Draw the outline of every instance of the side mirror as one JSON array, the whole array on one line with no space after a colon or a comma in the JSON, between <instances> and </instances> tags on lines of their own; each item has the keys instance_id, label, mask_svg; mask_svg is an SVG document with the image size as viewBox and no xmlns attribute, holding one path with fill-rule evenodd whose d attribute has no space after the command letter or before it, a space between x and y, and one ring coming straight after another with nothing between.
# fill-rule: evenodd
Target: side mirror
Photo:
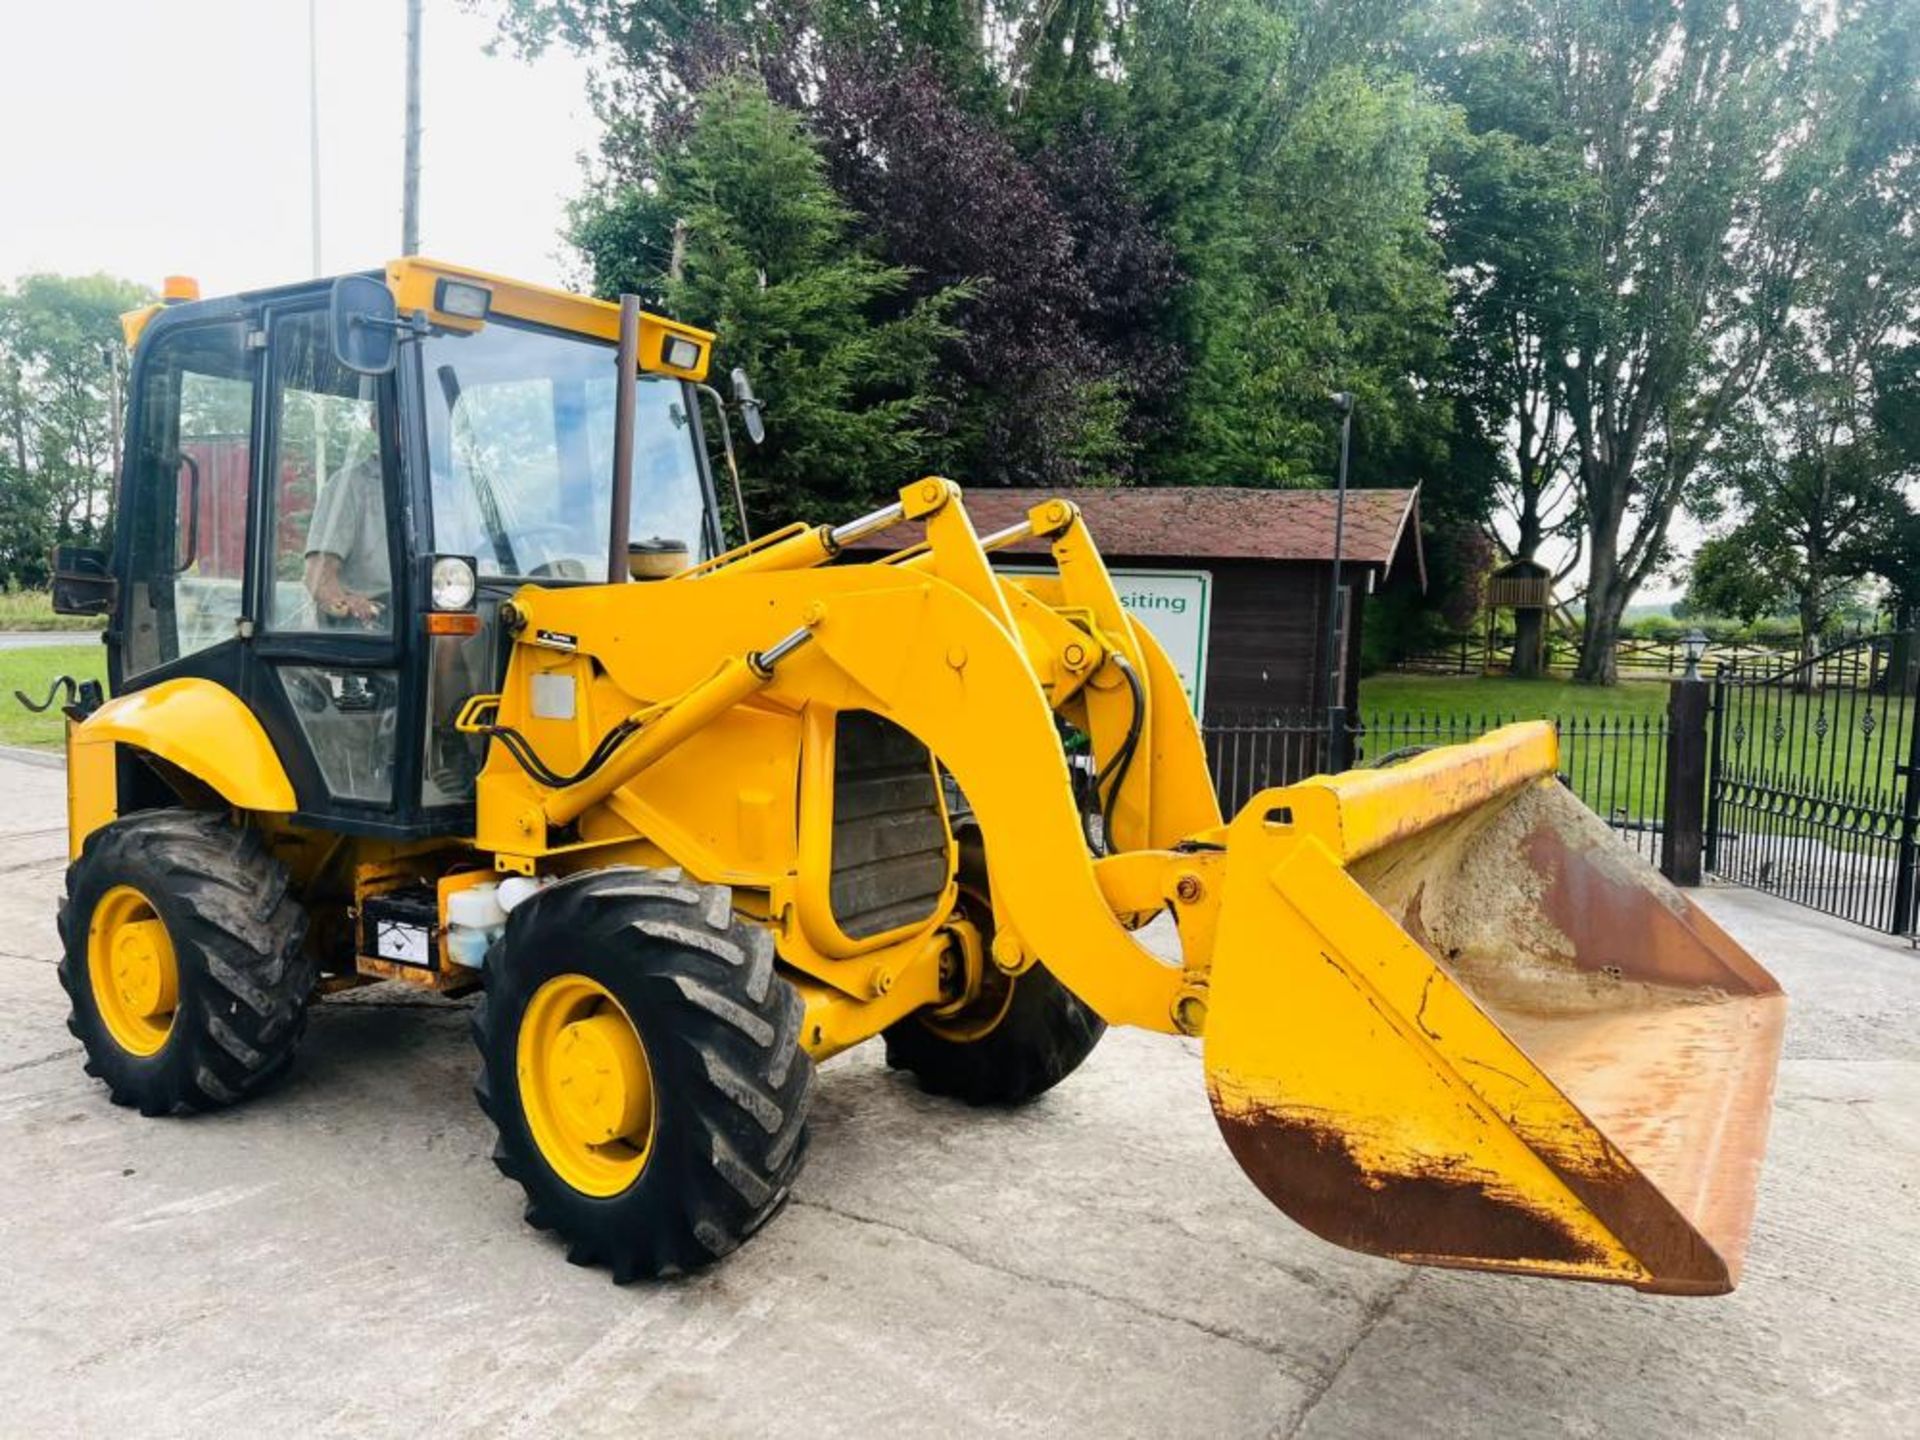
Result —
<instances>
[{"instance_id":1,"label":"side mirror","mask_svg":"<svg viewBox=\"0 0 1920 1440\"><path fill-rule=\"evenodd\" d=\"M363 276L343 276L334 281L330 294L329 321L332 350L335 360L347 369L363 375L381 376L395 368L399 330L403 328L398 321L395 298L383 282Z\"/></svg>"},{"instance_id":2,"label":"side mirror","mask_svg":"<svg viewBox=\"0 0 1920 1440\"><path fill-rule=\"evenodd\" d=\"M113 608L118 588L109 571L108 557L104 551L79 546L57 546L52 553L51 608L56 614L83 616L109 614Z\"/></svg>"},{"instance_id":3,"label":"side mirror","mask_svg":"<svg viewBox=\"0 0 1920 1440\"><path fill-rule=\"evenodd\" d=\"M766 433L763 415L763 404L756 397L749 377L743 367L735 367L731 372L731 383L736 404L740 410L747 434L752 443L759 445L763 443Z\"/></svg>"}]
</instances>

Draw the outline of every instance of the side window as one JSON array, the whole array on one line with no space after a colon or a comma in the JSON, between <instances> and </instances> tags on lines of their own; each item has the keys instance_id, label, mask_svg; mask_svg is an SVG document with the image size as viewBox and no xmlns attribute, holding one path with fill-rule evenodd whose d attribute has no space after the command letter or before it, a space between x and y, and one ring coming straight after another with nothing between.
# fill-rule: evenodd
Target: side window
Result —
<instances>
[{"instance_id":1,"label":"side window","mask_svg":"<svg viewBox=\"0 0 1920 1440\"><path fill-rule=\"evenodd\" d=\"M272 494L271 577L264 623L273 630L392 633L393 587L387 529L387 483L379 438L376 382L340 367L333 359L324 311L284 317L273 328L276 436L270 486Z\"/></svg>"},{"instance_id":2,"label":"side window","mask_svg":"<svg viewBox=\"0 0 1920 1440\"><path fill-rule=\"evenodd\" d=\"M128 584L122 652L124 670L130 677L235 638L241 613L251 461L254 382L244 323L236 322L181 330L156 337L143 363L139 428L132 447L124 523L130 527Z\"/></svg>"}]
</instances>

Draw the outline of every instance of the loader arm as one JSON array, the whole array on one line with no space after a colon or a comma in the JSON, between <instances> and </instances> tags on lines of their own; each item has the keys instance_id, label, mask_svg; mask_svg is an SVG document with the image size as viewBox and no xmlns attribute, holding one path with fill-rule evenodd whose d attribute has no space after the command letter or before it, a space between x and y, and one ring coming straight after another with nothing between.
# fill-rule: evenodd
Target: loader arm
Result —
<instances>
[{"instance_id":1,"label":"loader arm","mask_svg":"<svg viewBox=\"0 0 1920 1440\"><path fill-rule=\"evenodd\" d=\"M1140 945L1108 905L1089 855L1050 707L1021 646L998 615L944 580L895 567L863 566L796 572L763 571L708 583L520 592L514 603L523 634L572 634L623 696L669 695L705 705L707 684L784 634L803 629L814 637L751 690L751 705L797 716L809 709L874 712L914 735L951 771L971 803L989 843L996 913L1005 917L994 938L994 959L1009 970L1042 955L1055 974L1109 1022L1172 1032L1183 973ZM508 856L547 854L555 837L540 788L496 757L481 789L480 835ZM626 790L636 817L671 804L671 791L648 785L651 770L635 775ZM704 878L731 878L718 858L682 852L675 854ZM639 635L683 638L675 645L621 643ZM516 662L541 663L540 646L522 644ZM512 724L526 719L508 707L502 718ZM672 721L671 708L653 724Z\"/></svg>"},{"instance_id":2,"label":"loader arm","mask_svg":"<svg viewBox=\"0 0 1920 1440\"><path fill-rule=\"evenodd\" d=\"M1714 1293L1734 1284L1749 1224L1783 1013L1777 985L1679 894L1640 864L1553 777L1559 756L1550 726L1525 725L1385 771L1321 777L1259 795L1222 827L1195 729L1165 655L1122 612L1097 551L1071 506L1038 506L1025 525L981 539L949 481L926 480L858 529L920 519L928 539L886 564L827 566L849 530L795 528L667 584L522 590L514 599L515 651L499 713L529 730L562 770L606 751L596 777L545 789L494 747L480 785L480 839L505 869L583 863L643 846L735 891L774 930L776 947L853 1039L867 994L905 1013L895 978L911 974L926 995L954 891L913 929L863 942L822 921L781 797L807 796L801 752L830 743L837 716L866 711L906 731L954 775L979 818L993 893L990 963L1017 975L1037 960L1108 1022L1202 1036L1210 1095L1230 1149L1271 1200L1326 1239L1406 1260L1608 1281L1675 1293ZM1089 854L1055 721L1056 708L1089 730L1103 771L1133 746L1112 798L1117 854ZM1009 583L988 568L989 549L1035 532L1053 541L1060 577ZM1176 918L1182 963L1162 961L1130 929L1164 910ZM531 690L560 676L583 704L543 721Z\"/></svg>"},{"instance_id":3,"label":"loader arm","mask_svg":"<svg viewBox=\"0 0 1920 1440\"><path fill-rule=\"evenodd\" d=\"M925 539L879 562L883 566L941 578L978 602L1020 645L1050 704L1089 736L1096 768L1113 765L1134 730L1134 756L1116 773L1110 850L1166 848L1223 823L1199 732L1174 668L1151 633L1128 617L1103 558L1077 506L1061 498L1036 504L1023 521L983 538L975 532L954 482L929 476L902 489L898 503L838 528L794 525L689 571L684 581L816 568L832 562L846 547L903 519L925 524ZM1035 537L1047 540L1058 576L996 576L986 557L992 552ZM1139 703L1124 674L1129 669L1139 684Z\"/></svg>"}]
</instances>

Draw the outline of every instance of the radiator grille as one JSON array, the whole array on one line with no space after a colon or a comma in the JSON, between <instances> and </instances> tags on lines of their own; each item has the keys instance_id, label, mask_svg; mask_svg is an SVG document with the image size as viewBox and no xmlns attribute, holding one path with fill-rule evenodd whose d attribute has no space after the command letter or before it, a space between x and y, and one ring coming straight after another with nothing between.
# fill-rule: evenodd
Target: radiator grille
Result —
<instances>
[{"instance_id":1,"label":"radiator grille","mask_svg":"<svg viewBox=\"0 0 1920 1440\"><path fill-rule=\"evenodd\" d=\"M934 914L949 880L949 842L939 786L928 750L905 730L872 712L848 711L838 717L836 735L832 859L830 901L836 924L851 939L861 939L927 920Z\"/></svg>"}]
</instances>

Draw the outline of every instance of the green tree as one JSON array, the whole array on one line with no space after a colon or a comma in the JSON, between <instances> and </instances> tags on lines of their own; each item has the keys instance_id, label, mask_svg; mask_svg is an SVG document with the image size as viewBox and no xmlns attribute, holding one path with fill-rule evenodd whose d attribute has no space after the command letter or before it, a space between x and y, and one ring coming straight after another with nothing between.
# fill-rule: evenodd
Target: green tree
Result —
<instances>
[{"instance_id":1,"label":"green tree","mask_svg":"<svg viewBox=\"0 0 1920 1440\"><path fill-rule=\"evenodd\" d=\"M1141 0L1119 8L1083 0L983 7L935 0L675 7L648 0L498 0L504 37L525 51L563 42L594 56L614 164L645 148L655 123L675 123L711 75L745 67L806 116L835 158L831 176L882 260L920 269L928 280L983 280L976 303L952 315L964 338L941 373L964 444L983 475L1035 484L1144 476L1159 483L1316 484L1335 463L1327 392L1350 389L1363 406L1356 478L1446 482L1456 407L1447 382L1449 316L1441 250L1430 222L1436 156L1454 123L1386 48L1408 0ZM1122 156L1124 197L1077 157ZM892 86L910 103L883 114L847 101ZM938 105L918 87L921 73L933 74L959 109ZM947 195L915 176L940 170ZM994 151L1002 135L1018 153L1011 163ZM1051 344L1052 365L1027 353Z\"/></svg>"},{"instance_id":2,"label":"green tree","mask_svg":"<svg viewBox=\"0 0 1920 1440\"><path fill-rule=\"evenodd\" d=\"M1467 131L1448 152L1437 215L1454 289L1454 368L1464 394L1487 434L1500 437L1498 502L1513 530L1512 554L1534 560L1549 537L1571 542L1559 579L1573 572L1582 555L1572 462L1572 436L1554 374L1553 359L1566 345L1582 299L1580 284L1581 223L1594 198L1579 149L1557 128L1554 98L1525 48L1501 40L1462 45L1451 31L1451 12L1423 15L1410 47L1423 73L1462 110Z\"/></svg>"},{"instance_id":3,"label":"green tree","mask_svg":"<svg viewBox=\"0 0 1920 1440\"><path fill-rule=\"evenodd\" d=\"M592 263L595 287L602 295L633 290L675 315L718 330L717 366L745 366L765 403L770 440L746 467L748 507L763 518L836 517L869 506L941 461L940 406L932 385L940 348L954 337L946 312L967 292L954 286L914 302L904 299L909 274L864 254L851 232L853 216L825 182L823 162L797 114L774 103L757 80L735 75L702 93L689 122L637 148L630 171L588 197L575 210L573 237Z\"/></svg>"},{"instance_id":4,"label":"green tree","mask_svg":"<svg viewBox=\"0 0 1920 1440\"><path fill-rule=\"evenodd\" d=\"M1875 573L1913 589L1887 557L1901 554L1913 511L1906 493L1920 476L1920 461L1884 423L1895 412L1880 393L1898 371L1888 356L1920 321L1920 273L1902 236L1873 224L1875 207L1864 207L1856 218L1869 227L1838 235L1819 260L1807 308L1797 313L1767 374L1704 466L1737 521L1729 533L1703 546L1692 562L1690 596L1701 608L1750 620L1791 607L1799 622L1803 657L1811 657L1839 611L1857 595L1861 582Z\"/></svg>"},{"instance_id":5,"label":"green tree","mask_svg":"<svg viewBox=\"0 0 1920 1440\"><path fill-rule=\"evenodd\" d=\"M40 274L22 277L10 291L0 290L0 441L6 452L0 479L0 579L16 584L44 584L46 554L57 542L97 543L108 525L112 482L120 464L124 421L126 357L119 316L151 299L141 287L104 275L74 277Z\"/></svg>"},{"instance_id":6,"label":"green tree","mask_svg":"<svg viewBox=\"0 0 1920 1440\"><path fill-rule=\"evenodd\" d=\"M1129 10L1113 38L1119 82L1105 103L1106 123L1127 136L1141 199L1173 246L1186 279L1170 320L1191 366L1172 424L1149 458L1149 472L1162 483L1314 484L1331 474L1334 457L1326 398L1331 389L1355 392L1365 419L1355 463L1359 479L1381 478L1376 463L1416 436L1445 444L1451 407L1431 381L1446 359L1447 290L1428 214L1434 184L1433 159L1452 122L1409 78L1373 64L1357 40L1315 27L1323 8L1222 0L1197 5L1148 0Z\"/></svg>"},{"instance_id":7,"label":"green tree","mask_svg":"<svg viewBox=\"0 0 1920 1440\"><path fill-rule=\"evenodd\" d=\"M1587 553L1581 679L1612 681L1615 638L1628 601L1650 575L1670 562L1672 518L1701 492L1707 459L1764 376L1800 300L1810 264L1838 224L1839 197L1862 182L1876 162L1860 144L1882 92L1897 84L1883 46L1900 25L1901 0L1849 0L1838 15L1809 1L1753 7L1730 0L1652 7L1613 0L1486 0L1466 6L1451 44L1461 53L1499 59L1469 67L1475 83L1507 90L1479 108L1538 116L1532 142L1577 158L1586 193L1575 213L1572 290L1550 292L1555 333L1548 374L1570 432ZM1529 320L1550 318L1526 301Z\"/></svg>"},{"instance_id":8,"label":"green tree","mask_svg":"<svg viewBox=\"0 0 1920 1440\"><path fill-rule=\"evenodd\" d=\"M1920 208L1920 102L1911 78L1917 36L1911 13L1865 5L1851 17L1861 32L1841 38L1830 62L1846 65L1845 112L1828 134L1833 159L1822 152L1819 243L1799 265L1792 300L1764 372L1738 405L1700 467L1738 520L1724 548L1742 553L1767 579L1727 582L1785 590L1799 619L1803 651L1810 656L1841 605L1895 553L1912 511L1907 493L1920 477L1920 455L1912 425L1913 334L1920 329L1920 252L1914 231ZM1695 574L1716 575L1716 549Z\"/></svg>"}]
</instances>

